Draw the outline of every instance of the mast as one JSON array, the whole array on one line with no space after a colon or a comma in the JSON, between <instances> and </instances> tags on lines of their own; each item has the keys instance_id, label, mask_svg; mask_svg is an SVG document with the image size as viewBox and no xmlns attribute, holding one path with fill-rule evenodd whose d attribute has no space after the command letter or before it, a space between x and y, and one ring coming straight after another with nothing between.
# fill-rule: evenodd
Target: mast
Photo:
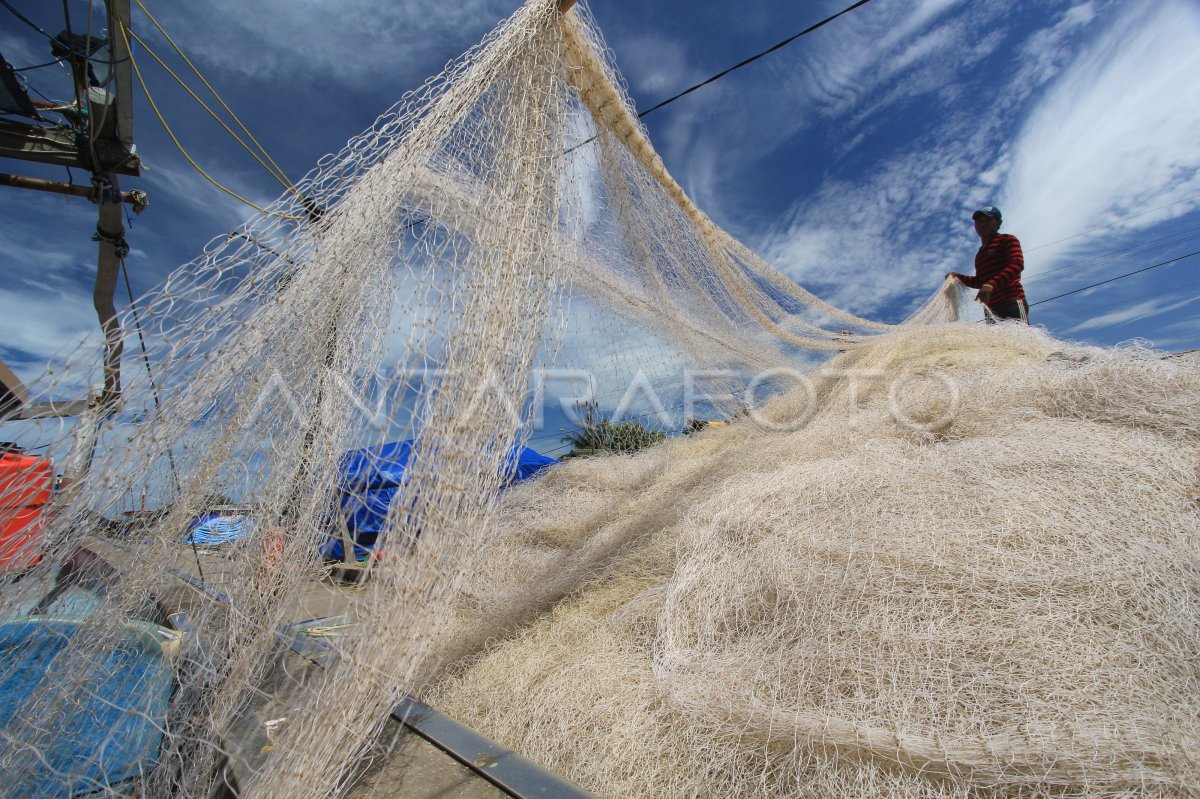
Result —
<instances>
[{"instance_id":1,"label":"mast","mask_svg":"<svg viewBox=\"0 0 1200 799\"><path fill-rule=\"evenodd\" d=\"M81 52L78 38L68 34L66 43L59 36L54 42L65 47L74 85L75 108L67 113L74 129L67 131L0 119L0 157L85 169L91 173L91 188L70 186L52 181L14 175L0 175L0 185L86 197L97 205L98 215L95 238L98 242L97 270L93 290L93 302L104 338L104 384L97 395L67 402L29 403L28 398L10 390L4 417L10 419L46 418L52 416L80 416L64 483L80 478L89 468L100 423L117 408L121 397L120 365L123 348L123 334L115 306L116 283L128 248L122 216L122 203L130 203L137 212L146 207L145 194L139 191L122 194L118 175L138 176L141 168L134 141L131 65L127 41L121 32L130 22L130 0L104 0L107 18L110 79L102 86L90 85L91 31L85 33Z\"/></svg>"}]
</instances>

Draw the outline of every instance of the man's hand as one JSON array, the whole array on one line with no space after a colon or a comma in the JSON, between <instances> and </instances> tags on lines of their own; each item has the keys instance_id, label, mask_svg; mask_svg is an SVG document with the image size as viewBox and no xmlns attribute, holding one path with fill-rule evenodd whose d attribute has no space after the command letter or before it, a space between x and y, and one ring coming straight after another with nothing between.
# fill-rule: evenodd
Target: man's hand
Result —
<instances>
[{"instance_id":1,"label":"man's hand","mask_svg":"<svg viewBox=\"0 0 1200 799\"><path fill-rule=\"evenodd\" d=\"M976 301L985 304L989 302L992 292L994 287L990 284L984 284L976 296Z\"/></svg>"},{"instance_id":2,"label":"man's hand","mask_svg":"<svg viewBox=\"0 0 1200 799\"><path fill-rule=\"evenodd\" d=\"M955 272L951 272L946 275L946 279L952 278L961 281L963 280L965 276L959 273Z\"/></svg>"}]
</instances>

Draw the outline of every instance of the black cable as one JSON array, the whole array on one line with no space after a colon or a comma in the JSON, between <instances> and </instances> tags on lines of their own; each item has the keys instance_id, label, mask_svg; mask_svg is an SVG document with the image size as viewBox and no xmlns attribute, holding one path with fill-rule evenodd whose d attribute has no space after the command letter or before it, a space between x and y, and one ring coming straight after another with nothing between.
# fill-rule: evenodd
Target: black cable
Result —
<instances>
[{"instance_id":1,"label":"black cable","mask_svg":"<svg viewBox=\"0 0 1200 799\"><path fill-rule=\"evenodd\" d=\"M1109 223L1091 228L1082 232L1060 239L1026 249L1025 252L1031 252L1080 237L1096 231L1111 227L1125 221L1136 218L1200 197L1200 193L1186 197L1168 204L1117 219Z\"/></svg>"},{"instance_id":2,"label":"black cable","mask_svg":"<svg viewBox=\"0 0 1200 799\"><path fill-rule=\"evenodd\" d=\"M1131 259L1135 256L1175 246L1200 237L1200 227L1189 228L1150 240L1145 243L1133 247L1100 254L1088 259L1052 269L1022 281L1025 286L1049 280L1057 280L1086 270L1110 265Z\"/></svg>"},{"instance_id":3,"label":"black cable","mask_svg":"<svg viewBox=\"0 0 1200 799\"><path fill-rule=\"evenodd\" d=\"M1200 254L1200 250L1130 272L1071 291L1029 304L1030 308L1055 300L1078 293L1128 277L1163 266L1169 265L1177 262Z\"/></svg>"},{"instance_id":4,"label":"black cable","mask_svg":"<svg viewBox=\"0 0 1200 799\"><path fill-rule=\"evenodd\" d=\"M1089 312L1094 313L1131 305L1135 302L1147 299L1165 297L1200 286L1200 280L1190 283L1180 284L1164 290L1123 298L1117 302L1099 305L1089 306Z\"/></svg>"},{"instance_id":5,"label":"black cable","mask_svg":"<svg viewBox=\"0 0 1200 799\"><path fill-rule=\"evenodd\" d=\"M684 90L637 114L640 119L694 91L716 81L732 72L745 66L787 45L799 38L866 4L869 0L857 0L859 1L770 47Z\"/></svg>"},{"instance_id":6,"label":"black cable","mask_svg":"<svg viewBox=\"0 0 1200 799\"><path fill-rule=\"evenodd\" d=\"M62 63L63 59L57 57L56 59L43 63L25 67L13 68L13 72L23 72L42 68Z\"/></svg>"},{"instance_id":7,"label":"black cable","mask_svg":"<svg viewBox=\"0 0 1200 799\"><path fill-rule=\"evenodd\" d=\"M797 39L870 2L870 0L859 0L853 4L770 47L676 94L643 111L637 112L637 118L642 118L707 85L712 83L733 72L791 43ZM597 136L593 136L567 149L565 155L595 140Z\"/></svg>"},{"instance_id":8,"label":"black cable","mask_svg":"<svg viewBox=\"0 0 1200 799\"><path fill-rule=\"evenodd\" d=\"M120 266L129 297L131 310L133 315L141 349L143 359L148 375L156 413L162 411L158 389L152 373L151 365L136 303L132 290L125 259L121 257ZM172 450L168 445L167 454L177 498L182 495L181 484ZM203 571L193 530L189 535L191 542L191 546L197 567L199 578L204 581Z\"/></svg>"},{"instance_id":9,"label":"black cable","mask_svg":"<svg viewBox=\"0 0 1200 799\"><path fill-rule=\"evenodd\" d=\"M161 410L160 398L157 386L153 376L150 362L138 311L124 257L121 258L120 265L130 302L130 306L134 319L144 363L147 371L156 412ZM168 457L177 494L181 492L181 486L172 451L168 448Z\"/></svg>"},{"instance_id":10,"label":"black cable","mask_svg":"<svg viewBox=\"0 0 1200 799\"><path fill-rule=\"evenodd\" d=\"M26 67L13 68L13 72L23 72L47 67L63 63L64 59L58 58L51 61ZM129 57L116 60L100 60L93 58L89 59L93 65L107 66L110 67L129 61Z\"/></svg>"},{"instance_id":11,"label":"black cable","mask_svg":"<svg viewBox=\"0 0 1200 799\"><path fill-rule=\"evenodd\" d=\"M8 0L0 0L0 5L2 5L22 22L31 28L44 36L54 42L57 40L26 17L8 2Z\"/></svg>"}]
</instances>

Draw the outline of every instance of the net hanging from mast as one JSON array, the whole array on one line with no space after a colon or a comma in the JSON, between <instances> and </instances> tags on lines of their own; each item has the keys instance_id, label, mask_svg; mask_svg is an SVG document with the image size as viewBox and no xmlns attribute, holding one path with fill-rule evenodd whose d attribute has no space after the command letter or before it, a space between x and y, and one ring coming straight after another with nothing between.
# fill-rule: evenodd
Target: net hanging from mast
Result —
<instances>
[{"instance_id":1,"label":"net hanging from mast","mask_svg":"<svg viewBox=\"0 0 1200 799\"><path fill-rule=\"evenodd\" d=\"M788 279L708 219L666 171L640 124L585 8L561 15L554 0L531 0L478 45L400 103L237 233L220 238L139 303L157 386L129 375L124 407L108 417L87 476L64 488L46 525L46 557L27 577L3 585L3 618L25 618L70 564L89 575L102 600L54 606L69 618L43 675L10 715L0 743L0 763L9 782L48 796L109 785L95 753L48 761L108 676L107 653L131 648L157 656L172 675L168 700L133 714L152 723L142 769L123 776L125 789L151 796L211 796L240 757L244 796L336 796L347 792L398 699L428 688L468 716L479 709L461 676L499 656L490 643L535 628L564 597L586 596L590 581L666 521L620 520L631 491L644 489L663 504L737 475L704 459L722 448L704 436L632 458L571 463L546 482L607 521L562 525L559 545L530 547L496 514L524 503L524 493L502 494L514 448L531 439L530 394L541 366L590 375L608 406L633 382L674 404L691 374L715 375L706 412L727 417L742 409L762 374L790 374L840 350L839 363L889 372L977 362L961 328L925 327L957 320L957 295L947 285L901 326L884 325L831 306ZM799 758L836 759L843 779L871 781L875 758L969 781L1068 784L1098 761L1107 785L1144 781L1171 791L1196 769L1158 729L1135 729L1140 747L1081 744L1100 728L1072 719L1072 734L1026 732L1033 716L1016 714L1004 736L951 720L944 736L914 729L909 746L892 741L919 711L879 719L879 707L845 700L837 721L769 668L747 671L756 650L778 658L804 657L796 642L765 620L745 651L695 612L704 585L720 586L731 615L746 598L710 574L736 528L713 523L678 545L685 569L621 611L628 620L647 607L659 638L638 684L683 718L659 744L726 748L720 784L739 769L763 787ZM344 452L400 440L412 441L366 583L341 595L350 622L336 642L337 661L297 674L279 673L279 637L323 571L318 545L340 524L341 502L372 486L345 484ZM530 724L530 748L601 794L609 780L627 795L695 796L684 777L638 786L619 780L609 758L587 764L537 738L536 700L510 711ZM186 530L219 494L249 503L243 536L202 560ZM1195 405L1129 397L1113 399L1115 422L1146 436L1167 436L1165 419L1192 425ZM987 358L1032 365L1055 345L1003 330L978 339ZM237 742L253 709L288 719L261 757L243 758ZM58 395L87 378L78 357L30 388L39 395ZM181 606L188 612L181 639L148 644L146 626ZM1195 371L1165 374L1114 356L1112 372L1143 369L1153 388L1195 385ZM122 565L120 579L99 579L77 560L81 543ZM110 522L141 491L160 509L115 530ZM654 472L653 461L673 453L695 462L675 474ZM840 439L825 430L820 445L857 452L863 436ZM821 384L809 396L822 409L845 392ZM776 621L795 609L779 584L762 587L779 599ZM896 692L927 690L929 673L912 674ZM647 482L607 474L618 460ZM1193 602L1197 576L1191 572L1177 591ZM599 747L610 727L577 734ZM1167 548L1195 541L1194 521ZM1195 452L1195 430L1170 446ZM943 496L932 532L953 513ZM751 542L777 558L787 544ZM737 714L715 699L737 697ZM1196 685L1194 664L1179 684Z\"/></svg>"}]
</instances>

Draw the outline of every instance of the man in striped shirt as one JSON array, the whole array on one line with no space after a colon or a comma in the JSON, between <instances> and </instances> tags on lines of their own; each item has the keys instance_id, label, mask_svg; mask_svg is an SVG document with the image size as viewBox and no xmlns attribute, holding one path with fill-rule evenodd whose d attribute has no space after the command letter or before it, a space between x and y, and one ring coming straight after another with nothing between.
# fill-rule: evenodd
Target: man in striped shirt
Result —
<instances>
[{"instance_id":1,"label":"man in striped shirt","mask_svg":"<svg viewBox=\"0 0 1200 799\"><path fill-rule=\"evenodd\" d=\"M969 276L952 272L947 276L956 278L968 287L979 290L975 300L984 304L989 312L987 321L991 323L1003 319L1016 319L1028 324L1028 307L1020 277L1024 266L1023 253L1018 239L1014 235L998 233L1002 222L1001 212L993 206L984 206L973 213L975 229L982 243L975 257L975 276Z\"/></svg>"}]
</instances>

